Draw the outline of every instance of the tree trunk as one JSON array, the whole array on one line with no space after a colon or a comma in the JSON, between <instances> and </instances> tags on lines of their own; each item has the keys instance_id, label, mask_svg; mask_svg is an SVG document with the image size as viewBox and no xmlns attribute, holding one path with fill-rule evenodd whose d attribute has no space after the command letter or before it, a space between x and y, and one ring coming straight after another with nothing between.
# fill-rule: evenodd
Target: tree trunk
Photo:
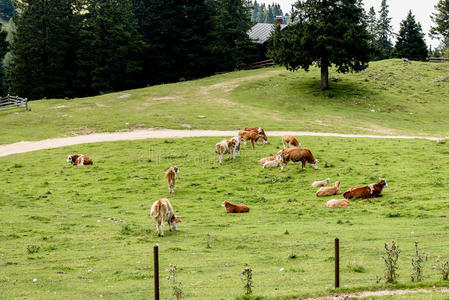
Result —
<instances>
[{"instance_id":1,"label":"tree trunk","mask_svg":"<svg viewBox=\"0 0 449 300\"><path fill-rule=\"evenodd\" d=\"M321 64L321 90L328 90L329 88L329 80L328 63L327 59L322 59Z\"/></svg>"}]
</instances>

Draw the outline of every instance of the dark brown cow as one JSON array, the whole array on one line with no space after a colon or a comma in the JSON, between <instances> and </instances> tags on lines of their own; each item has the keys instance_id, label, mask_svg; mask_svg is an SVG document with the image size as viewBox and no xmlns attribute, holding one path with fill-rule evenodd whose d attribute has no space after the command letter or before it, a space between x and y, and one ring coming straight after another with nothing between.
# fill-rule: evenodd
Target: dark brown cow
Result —
<instances>
[{"instance_id":1,"label":"dark brown cow","mask_svg":"<svg viewBox=\"0 0 449 300\"><path fill-rule=\"evenodd\" d=\"M369 198L382 197L382 192L383 188L388 186L386 179L384 179L380 178L378 183L367 185L360 185L352 187L346 191L343 195L346 199L359 198L365 199Z\"/></svg>"}]
</instances>

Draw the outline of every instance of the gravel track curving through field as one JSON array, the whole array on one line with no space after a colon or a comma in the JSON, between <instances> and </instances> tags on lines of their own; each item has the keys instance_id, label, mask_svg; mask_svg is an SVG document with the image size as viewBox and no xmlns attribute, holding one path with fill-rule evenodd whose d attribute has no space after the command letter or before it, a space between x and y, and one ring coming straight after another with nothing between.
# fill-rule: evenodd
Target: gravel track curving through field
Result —
<instances>
[{"instance_id":1,"label":"gravel track curving through field","mask_svg":"<svg viewBox=\"0 0 449 300\"><path fill-rule=\"evenodd\" d=\"M405 295L421 294L442 293L449 293L449 288L434 288L432 289L415 289L393 290L388 290L368 291L364 291L356 293L348 294L342 294L326 296L314 298L308 298L305 300L332 300L355 299L360 299L378 297L386 296Z\"/></svg>"},{"instance_id":2,"label":"gravel track curving through field","mask_svg":"<svg viewBox=\"0 0 449 300\"><path fill-rule=\"evenodd\" d=\"M70 137L55 138L38 141L25 141L4 145L0 145L0 157L2 157L14 154L30 152L34 151L81 144L120 141L137 140L157 138L175 138L198 137L220 137L233 136L237 135L238 130L228 131L206 130L184 130L162 129L145 129L127 132L100 133ZM342 137L355 138L372 138L405 139L426 139L434 141L442 140L441 138L433 137L407 136L388 136L366 135L327 133L312 132L292 131L272 131L267 133L268 136L281 136L287 134L298 136Z\"/></svg>"}]
</instances>

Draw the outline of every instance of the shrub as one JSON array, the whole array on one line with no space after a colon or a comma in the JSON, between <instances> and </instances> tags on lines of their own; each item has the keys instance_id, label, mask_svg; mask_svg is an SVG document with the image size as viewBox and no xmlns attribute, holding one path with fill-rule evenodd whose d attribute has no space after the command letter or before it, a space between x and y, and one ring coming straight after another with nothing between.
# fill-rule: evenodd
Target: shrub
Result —
<instances>
[{"instance_id":1,"label":"shrub","mask_svg":"<svg viewBox=\"0 0 449 300\"><path fill-rule=\"evenodd\" d=\"M389 248L387 243L386 242L384 246L385 250L385 256L382 257L385 263L385 270L384 277L386 282L389 283L394 283L399 278L399 274L397 272L398 268L399 270L398 260L400 252L401 252L398 245L396 244L394 240L393 240L391 244L391 247Z\"/></svg>"},{"instance_id":2,"label":"shrub","mask_svg":"<svg viewBox=\"0 0 449 300\"><path fill-rule=\"evenodd\" d=\"M250 267L246 267L241 274L242 276L242 280L244 284L244 288L246 295L251 295L252 293L253 284L252 277L252 270Z\"/></svg>"},{"instance_id":3,"label":"shrub","mask_svg":"<svg viewBox=\"0 0 449 300\"><path fill-rule=\"evenodd\" d=\"M422 281L423 277L423 274L424 264L427 260L427 255L422 252L420 253L418 249L418 242L415 241L415 257L413 257L411 261L412 269L413 269L411 277L411 281L416 282Z\"/></svg>"},{"instance_id":4,"label":"shrub","mask_svg":"<svg viewBox=\"0 0 449 300\"><path fill-rule=\"evenodd\" d=\"M433 269L436 269L440 271L443 280L448 280L449 276L449 261L441 261L439 256L436 261L437 265L438 266L433 266Z\"/></svg>"},{"instance_id":5,"label":"shrub","mask_svg":"<svg viewBox=\"0 0 449 300\"><path fill-rule=\"evenodd\" d=\"M35 245L29 245L28 244L27 249L28 254L33 254L39 252L40 248L39 246Z\"/></svg>"},{"instance_id":6,"label":"shrub","mask_svg":"<svg viewBox=\"0 0 449 300\"><path fill-rule=\"evenodd\" d=\"M184 295L184 293L182 290L182 283L176 280L177 266L172 264L170 264L168 271L168 275L167 279L169 280L171 286L172 294L170 298L171 299L175 299L172 297L174 297L178 300L182 299Z\"/></svg>"}]
</instances>

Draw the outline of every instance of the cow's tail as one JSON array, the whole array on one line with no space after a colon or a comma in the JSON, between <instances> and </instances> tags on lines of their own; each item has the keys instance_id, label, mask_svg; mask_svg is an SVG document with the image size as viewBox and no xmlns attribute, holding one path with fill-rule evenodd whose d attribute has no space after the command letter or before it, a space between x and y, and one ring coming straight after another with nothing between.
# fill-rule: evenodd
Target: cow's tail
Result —
<instances>
[{"instance_id":1,"label":"cow's tail","mask_svg":"<svg viewBox=\"0 0 449 300\"><path fill-rule=\"evenodd\" d=\"M150 213L153 218L157 218L159 217L161 213L160 208L161 206L158 204L157 204L153 206L151 210L151 213Z\"/></svg>"}]
</instances>

